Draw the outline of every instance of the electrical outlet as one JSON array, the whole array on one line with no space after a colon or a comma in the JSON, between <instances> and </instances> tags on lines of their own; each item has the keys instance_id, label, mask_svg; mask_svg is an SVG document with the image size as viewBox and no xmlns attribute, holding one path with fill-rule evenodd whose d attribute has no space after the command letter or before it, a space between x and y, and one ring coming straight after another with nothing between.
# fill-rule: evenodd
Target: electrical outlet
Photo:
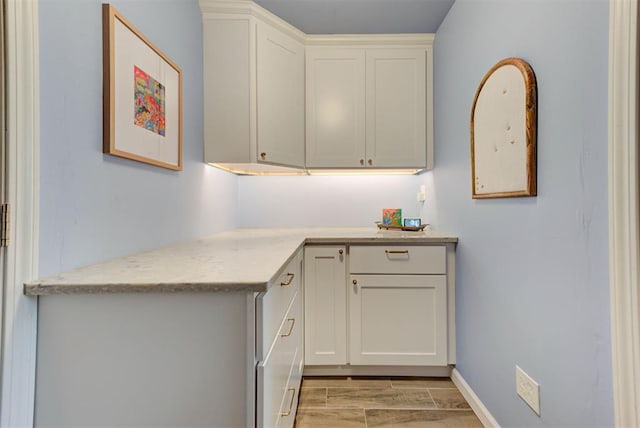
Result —
<instances>
[{"instance_id":1,"label":"electrical outlet","mask_svg":"<svg viewBox=\"0 0 640 428\"><path fill-rule=\"evenodd\" d=\"M539 384L524 372L521 368L516 365L516 389L517 393L529 406L539 417L540 415Z\"/></svg>"},{"instance_id":2,"label":"electrical outlet","mask_svg":"<svg viewBox=\"0 0 640 428\"><path fill-rule=\"evenodd\" d=\"M426 199L426 187L425 185L421 185L416 198L418 202L424 202Z\"/></svg>"}]
</instances>

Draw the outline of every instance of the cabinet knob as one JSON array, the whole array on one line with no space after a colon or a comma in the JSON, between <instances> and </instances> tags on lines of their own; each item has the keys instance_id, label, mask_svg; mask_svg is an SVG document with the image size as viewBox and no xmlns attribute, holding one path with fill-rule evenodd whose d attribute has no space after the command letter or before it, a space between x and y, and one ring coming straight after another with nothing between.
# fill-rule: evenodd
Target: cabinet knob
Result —
<instances>
[{"instance_id":1,"label":"cabinet knob","mask_svg":"<svg viewBox=\"0 0 640 428\"><path fill-rule=\"evenodd\" d=\"M267 154L266 152L262 152L260 155L262 159L266 159Z\"/></svg>"},{"instance_id":2,"label":"cabinet knob","mask_svg":"<svg viewBox=\"0 0 640 428\"><path fill-rule=\"evenodd\" d=\"M364 165L364 159L360 159L360 165Z\"/></svg>"},{"instance_id":3,"label":"cabinet knob","mask_svg":"<svg viewBox=\"0 0 640 428\"><path fill-rule=\"evenodd\" d=\"M357 280L355 279L352 280L353 285L357 285Z\"/></svg>"},{"instance_id":4,"label":"cabinet knob","mask_svg":"<svg viewBox=\"0 0 640 428\"><path fill-rule=\"evenodd\" d=\"M341 256L344 252L344 250L343 249L339 249L339 251L338 251Z\"/></svg>"},{"instance_id":5,"label":"cabinet knob","mask_svg":"<svg viewBox=\"0 0 640 428\"><path fill-rule=\"evenodd\" d=\"M373 165L373 163L372 159L369 159L368 161L368 165Z\"/></svg>"}]
</instances>

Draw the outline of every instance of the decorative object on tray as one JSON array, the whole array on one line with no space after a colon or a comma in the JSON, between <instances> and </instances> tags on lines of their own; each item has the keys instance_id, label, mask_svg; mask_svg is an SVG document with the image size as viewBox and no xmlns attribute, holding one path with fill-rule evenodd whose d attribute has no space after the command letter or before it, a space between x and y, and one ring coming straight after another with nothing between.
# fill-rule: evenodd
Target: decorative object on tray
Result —
<instances>
[{"instance_id":1,"label":"decorative object on tray","mask_svg":"<svg viewBox=\"0 0 640 428\"><path fill-rule=\"evenodd\" d=\"M108 4L103 5L103 153L114 155L174 170L182 170L182 80L181 69L166 56L112 6Z\"/></svg>"},{"instance_id":2,"label":"decorative object on tray","mask_svg":"<svg viewBox=\"0 0 640 428\"><path fill-rule=\"evenodd\" d=\"M472 107L470 128L471 138L472 184L472 198L496 198L537 195L536 170L537 110L537 88L535 75L530 65L520 58L507 58L495 64L483 78L476 92Z\"/></svg>"},{"instance_id":3,"label":"decorative object on tray","mask_svg":"<svg viewBox=\"0 0 640 428\"><path fill-rule=\"evenodd\" d=\"M417 217L405 217L403 221L403 225L406 227L418 227L422 225L421 219Z\"/></svg>"},{"instance_id":4,"label":"decorative object on tray","mask_svg":"<svg viewBox=\"0 0 640 428\"><path fill-rule=\"evenodd\" d=\"M377 225L380 230L386 230L409 231L424 231L425 227L429 226L429 224L421 224L418 226L412 226L390 225L386 225L381 222L376 222Z\"/></svg>"},{"instance_id":5,"label":"decorative object on tray","mask_svg":"<svg viewBox=\"0 0 640 428\"><path fill-rule=\"evenodd\" d=\"M383 208L382 211L382 224L388 226L402 226L402 209L398 208Z\"/></svg>"}]
</instances>

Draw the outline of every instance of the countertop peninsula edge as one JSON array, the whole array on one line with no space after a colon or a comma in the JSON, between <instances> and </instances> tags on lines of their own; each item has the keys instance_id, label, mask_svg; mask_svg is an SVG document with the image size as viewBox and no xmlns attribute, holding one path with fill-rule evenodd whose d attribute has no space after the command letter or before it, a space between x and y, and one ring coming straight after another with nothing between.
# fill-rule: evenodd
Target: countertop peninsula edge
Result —
<instances>
[{"instance_id":1,"label":"countertop peninsula edge","mask_svg":"<svg viewBox=\"0 0 640 428\"><path fill-rule=\"evenodd\" d=\"M181 242L47 276L24 284L24 294L30 296L41 296L59 294L150 293L209 292L238 293L254 293L265 292L299 250L306 245L355 244L445 244L456 245L459 238L428 229L423 232L384 231L373 227L342 228L241 228L217 233L201 238Z\"/></svg>"}]
</instances>

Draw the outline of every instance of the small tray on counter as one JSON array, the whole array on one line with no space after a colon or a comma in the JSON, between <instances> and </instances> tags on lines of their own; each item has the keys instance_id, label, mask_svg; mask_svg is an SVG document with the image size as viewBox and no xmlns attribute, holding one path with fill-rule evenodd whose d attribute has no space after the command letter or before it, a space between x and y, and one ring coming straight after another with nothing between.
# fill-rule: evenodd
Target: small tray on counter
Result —
<instances>
[{"instance_id":1,"label":"small tray on counter","mask_svg":"<svg viewBox=\"0 0 640 428\"><path fill-rule=\"evenodd\" d=\"M401 226L389 225L385 225L381 222L375 222L379 229L382 230L386 230L409 231L424 231L425 227L426 227L430 224L422 224L419 226Z\"/></svg>"}]
</instances>

